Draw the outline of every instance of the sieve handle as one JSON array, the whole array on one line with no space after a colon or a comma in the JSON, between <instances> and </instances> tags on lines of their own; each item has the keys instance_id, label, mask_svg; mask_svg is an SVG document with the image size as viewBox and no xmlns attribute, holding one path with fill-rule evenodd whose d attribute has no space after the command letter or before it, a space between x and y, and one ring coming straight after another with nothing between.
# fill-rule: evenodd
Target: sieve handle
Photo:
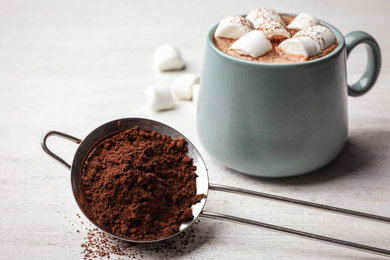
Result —
<instances>
[{"instance_id":1,"label":"sieve handle","mask_svg":"<svg viewBox=\"0 0 390 260\"><path fill-rule=\"evenodd\" d=\"M56 131L50 131L43 135L43 136L41 140L41 146L46 153L53 158L70 170L71 166L71 165L57 155L52 152L47 146L46 142L49 137L52 136L57 136L71 141L77 143L75 144L79 144L83 141L80 139L64 133Z\"/></svg>"},{"instance_id":2,"label":"sieve handle","mask_svg":"<svg viewBox=\"0 0 390 260\"><path fill-rule=\"evenodd\" d=\"M351 216L375 221L382 222L390 224L390 218L388 217L381 216L362 212L345 209L316 203L305 201L295 199L286 197L269 194L255 191L222 185L216 184L209 184L209 189L220 191L234 193L242 195L257 197L291 204L313 208Z\"/></svg>"},{"instance_id":3,"label":"sieve handle","mask_svg":"<svg viewBox=\"0 0 390 260\"><path fill-rule=\"evenodd\" d=\"M208 212L202 211L199 216L207 218L227 221L240 224L244 224L248 225L262 228L283 233L297 236L331 244L341 246L366 252L384 256L390 256L390 250L383 249L379 248L351 242L337 239L296 230L278 226L256 221L218 213Z\"/></svg>"},{"instance_id":4,"label":"sieve handle","mask_svg":"<svg viewBox=\"0 0 390 260\"><path fill-rule=\"evenodd\" d=\"M341 246L381 255L390 256L390 250L383 249L360 244L328 237L314 234L291 229L256 221L218 213L208 212L202 211L199 216L208 218L228 221L243 224L259 227L266 229L297 236ZM318 209L325 210L352 216L359 217L381 222L390 223L390 218L386 217L369 214L325 205L278 196L260 192L222 185L214 184L209 184L209 189L220 191L233 193L250 196L263 198L297 205L310 207Z\"/></svg>"}]
</instances>

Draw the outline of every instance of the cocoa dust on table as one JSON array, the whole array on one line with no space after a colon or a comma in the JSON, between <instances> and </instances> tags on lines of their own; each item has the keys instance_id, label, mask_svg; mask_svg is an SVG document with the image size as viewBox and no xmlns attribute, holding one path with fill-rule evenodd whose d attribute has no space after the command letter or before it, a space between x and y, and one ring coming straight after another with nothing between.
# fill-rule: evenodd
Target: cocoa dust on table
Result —
<instances>
[{"instance_id":1,"label":"cocoa dust on table","mask_svg":"<svg viewBox=\"0 0 390 260\"><path fill-rule=\"evenodd\" d=\"M197 203L207 195L202 194L196 195L196 167L193 163L193 159L188 156L187 141L183 138L177 139L138 127L119 132L106 138L97 145L90 154L85 162L81 180L82 190L85 196L84 210L95 223L112 233L120 237L132 240L154 240L171 236L178 232L180 225L193 220L191 206Z\"/></svg>"},{"instance_id":2,"label":"cocoa dust on table","mask_svg":"<svg viewBox=\"0 0 390 260\"><path fill-rule=\"evenodd\" d=\"M114 259L118 260L133 259L171 259L180 256L189 255L193 250L202 240L198 226L199 224L199 220L194 222L189 229L172 239L166 240L160 243L136 244L120 240L105 233L92 226L90 222L85 222L81 220L79 223L79 229L77 229L77 233L84 233L84 243L81 244L82 250L81 254L82 254L84 260L101 259ZM81 217L77 212L76 217L80 219Z\"/></svg>"}]
</instances>

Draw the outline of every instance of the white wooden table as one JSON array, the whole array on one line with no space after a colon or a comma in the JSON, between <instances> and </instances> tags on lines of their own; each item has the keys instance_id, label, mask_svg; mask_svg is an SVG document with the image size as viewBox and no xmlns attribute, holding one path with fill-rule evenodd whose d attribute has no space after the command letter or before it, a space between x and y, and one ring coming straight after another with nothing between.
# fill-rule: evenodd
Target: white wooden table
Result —
<instances>
[{"instance_id":1,"label":"white wooden table","mask_svg":"<svg viewBox=\"0 0 390 260\"><path fill-rule=\"evenodd\" d=\"M76 205L71 189L69 172L45 154L40 147L40 138L47 130L58 130L82 138L103 123L123 117L146 117L166 123L183 133L198 147L206 162L212 183L230 185L390 217L390 37L388 33L390 2L385 0L357 1L257 1L241 0L239 7L236 1L192 1L72 0L38 0L34 1L14 0L1 0L0 6L0 259L83 259L82 248L89 225ZM334 162L322 169L302 176L282 179L269 179L250 177L231 171L213 159L200 145L195 128L196 106L190 101L177 101L175 110L158 113L149 110L144 99L144 88L151 84L170 85L180 73L200 73L207 31L221 19L232 14L243 14L261 6L270 6L280 12L298 13L304 10L336 26L345 34L354 30L364 30L376 38L381 47L383 58L381 75L375 87L363 97L349 99L350 130L349 141L342 153ZM136 258L153 259L385 259L374 255L255 228L201 218L189 233L164 245L129 245ZM211 191L205 209L365 244L390 249L390 225L371 222L300 207ZM159 72L152 67L152 55L155 48L164 43L171 43L179 47L186 63L186 71L165 73ZM348 62L348 75L350 84L359 78L365 65L365 49L361 46L353 52ZM50 148L70 162L78 145L54 138L49 143Z\"/></svg>"}]
</instances>

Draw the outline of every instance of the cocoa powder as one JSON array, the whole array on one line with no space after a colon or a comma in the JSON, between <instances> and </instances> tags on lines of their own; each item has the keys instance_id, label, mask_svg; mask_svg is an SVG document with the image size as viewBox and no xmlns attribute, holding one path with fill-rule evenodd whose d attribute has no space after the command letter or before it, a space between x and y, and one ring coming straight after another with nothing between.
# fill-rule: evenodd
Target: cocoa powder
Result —
<instances>
[{"instance_id":1,"label":"cocoa powder","mask_svg":"<svg viewBox=\"0 0 390 260\"><path fill-rule=\"evenodd\" d=\"M117 260L134 259L171 259L179 257L184 257L188 258L194 250L198 248L199 244L203 243L199 219L192 224L188 229L172 239L166 240L159 243L132 243L115 238L97 229L88 221L83 221L83 216L77 213L75 218L79 221L69 220L75 228L78 236L84 240L80 245L82 251L78 252L75 252L75 258L79 258L77 253L81 254L82 259L86 260L99 259L113 259ZM210 231L210 226L207 230Z\"/></svg>"},{"instance_id":2,"label":"cocoa powder","mask_svg":"<svg viewBox=\"0 0 390 260\"><path fill-rule=\"evenodd\" d=\"M94 222L111 233L123 238L139 241L144 240L154 240L171 236L178 232L181 224L193 220L191 206L207 196L203 194L196 195L196 168L192 159L187 154L188 150L185 138L176 139L137 127L119 132L106 138L96 146L85 161L81 183L86 202L85 211Z\"/></svg>"}]
</instances>

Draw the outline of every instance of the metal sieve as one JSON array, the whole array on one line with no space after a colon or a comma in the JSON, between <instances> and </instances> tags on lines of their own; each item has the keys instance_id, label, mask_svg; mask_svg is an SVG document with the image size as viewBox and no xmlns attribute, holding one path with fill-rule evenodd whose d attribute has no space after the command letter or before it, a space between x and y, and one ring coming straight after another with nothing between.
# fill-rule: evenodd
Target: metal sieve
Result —
<instances>
[{"instance_id":1,"label":"metal sieve","mask_svg":"<svg viewBox=\"0 0 390 260\"><path fill-rule=\"evenodd\" d=\"M197 190L197 194L208 194L209 189L274 200L287 203L304 206L367 219L381 222L390 223L390 218L366 213L309 202L270 194L227 186L209 183L207 168L200 154L193 144L184 136L176 130L160 122L148 119L140 118L126 118L122 119L114 120L100 126L93 131L83 140L61 132L55 131L49 131L41 138L41 145L44 151L71 171L71 183L74 196L79 207L88 220L101 230L116 238L131 242L144 243L156 242L168 239L186 230L198 217L202 217L221 220L258 227L296 236L337 245L381 255L390 256L390 250L368 246L347 241L291 229L256 221L218 213L203 211L207 198L203 199L192 207L194 218L193 220L180 226L180 231L171 236L147 241L129 240L114 234L107 228L98 224L93 221L86 205L84 205L84 199L80 184L83 166L91 151L104 139L123 130L132 128L136 126L153 131L163 135L167 135L173 138L186 138L188 149L188 155L193 158L194 165L198 168L196 172L198 176L196 180ZM52 136L57 136L71 141L80 144L73 159L72 165L69 164L50 150L47 146L47 139Z\"/></svg>"}]
</instances>

